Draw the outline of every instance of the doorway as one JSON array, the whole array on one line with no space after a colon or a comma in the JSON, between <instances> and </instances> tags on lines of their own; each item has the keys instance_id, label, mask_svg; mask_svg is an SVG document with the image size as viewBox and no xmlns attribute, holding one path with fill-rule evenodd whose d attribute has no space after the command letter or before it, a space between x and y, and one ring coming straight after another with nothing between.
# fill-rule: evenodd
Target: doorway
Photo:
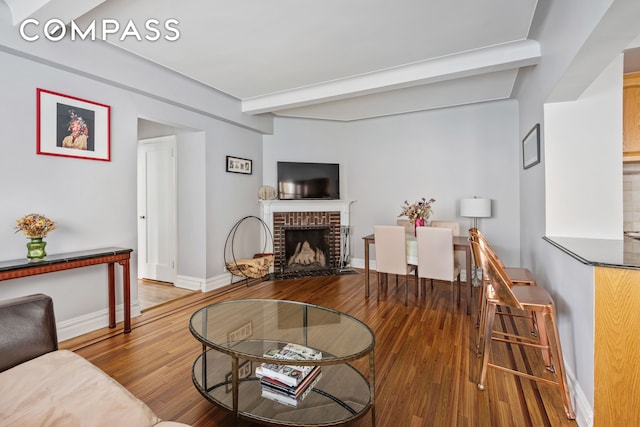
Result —
<instances>
[{"instance_id":1,"label":"doorway","mask_svg":"<svg viewBox=\"0 0 640 427\"><path fill-rule=\"evenodd\" d=\"M176 167L177 139L175 135L138 140L138 278L174 284L177 276L177 192Z\"/></svg>"}]
</instances>

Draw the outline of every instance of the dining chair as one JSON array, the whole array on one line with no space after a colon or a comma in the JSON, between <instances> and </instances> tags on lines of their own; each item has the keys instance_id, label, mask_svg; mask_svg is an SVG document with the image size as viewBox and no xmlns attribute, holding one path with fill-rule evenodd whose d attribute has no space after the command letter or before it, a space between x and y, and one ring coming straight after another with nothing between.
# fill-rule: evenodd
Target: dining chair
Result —
<instances>
[{"instance_id":1,"label":"dining chair","mask_svg":"<svg viewBox=\"0 0 640 427\"><path fill-rule=\"evenodd\" d=\"M453 236L460 236L460 223L453 221L435 220L431 220L430 226L434 227L445 228L450 228L453 232ZM462 258L463 254L458 250L455 254L456 261L460 266L464 265ZM465 273L470 275L470 272Z\"/></svg>"},{"instance_id":2,"label":"dining chair","mask_svg":"<svg viewBox=\"0 0 640 427\"><path fill-rule=\"evenodd\" d=\"M433 287L433 280L441 280L450 282L451 286L451 293L452 311L455 306L455 291L454 282L457 282L458 288L458 305L460 305L460 265L456 260L453 244L453 230L450 228L428 227L418 227L416 231L417 235L418 257L418 277L420 278L421 288L426 287L426 279L430 279L432 289ZM420 306L422 306L421 290L419 291ZM423 293L426 295L426 288Z\"/></svg>"},{"instance_id":3,"label":"dining chair","mask_svg":"<svg viewBox=\"0 0 640 427\"><path fill-rule=\"evenodd\" d=\"M395 274L397 283L399 275L405 276L405 305L408 305L408 277L412 272L415 274L416 290L417 291L418 284L417 266L407 262L406 234L404 226L394 225L376 225L374 228L374 233L376 256L376 268L378 275L378 300L380 299L381 287L381 275L383 276L385 285L388 285L388 274Z\"/></svg>"},{"instance_id":4,"label":"dining chair","mask_svg":"<svg viewBox=\"0 0 640 427\"><path fill-rule=\"evenodd\" d=\"M430 224L433 227L445 228L449 228L453 230L453 236L459 236L460 234L460 225L458 222L452 221L432 220Z\"/></svg>"},{"instance_id":5,"label":"dining chair","mask_svg":"<svg viewBox=\"0 0 640 427\"><path fill-rule=\"evenodd\" d=\"M409 219L404 219L400 218L396 220L397 225L403 226L405 229L405 233L409 234L414 235L415 229L414 225L412 224L411 223Z\"/></svg>"},{"instance_id":6,"label":"dining chair","mask_svg":"<svg viewBox=\"0 0 640 427\"><path fill-rule=\"evenodd\" d=\"M553 299L543 287L535 286L514 286L498 259L479 242L478 235L474 233L470 237L470 243L484 274L483 278L486 282L484 289L486 293L486 311L484 323L481 332L483 336L481 353L482 357L481 368L478 380L478 390L484 390L487 372L489 367L508 373L551 385L557 386L560 390L566 415L570 419L576 419L569 391L557 323L557 318L555 306ZM526 347L542 349L544 353L549 352L551 356L551 363L543 362L548 370L555 373L555 380L538 375L534 375L529 366L526 372L490 361L493 342L497 342ZM529 312L535 312L546 331L545 337L534 338L516 333L499 336L494 335L494 323L498 307L508 307Z\"/></svg>"}]
</instances>

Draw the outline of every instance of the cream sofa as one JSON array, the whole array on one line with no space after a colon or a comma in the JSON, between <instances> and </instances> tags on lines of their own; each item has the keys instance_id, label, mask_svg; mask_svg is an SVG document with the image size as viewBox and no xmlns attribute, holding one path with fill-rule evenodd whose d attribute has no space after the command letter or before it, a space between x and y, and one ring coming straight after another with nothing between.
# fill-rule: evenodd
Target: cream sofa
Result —
<instances>
[{"instance_id":1,"label":"cream sofa","mask_svg":"<svg viewBox=\"0 0 640 427\"><path fill-rule=\"evenodd\" d=\"M87 360L69 350L58 350L57 337L52 300L46 295L38 294L0 302L0 426L56 426L65 427L132 426L185 427L180 423L160 420L146 404L134 396L129 391Z\"/></svg>"}]
</instances>

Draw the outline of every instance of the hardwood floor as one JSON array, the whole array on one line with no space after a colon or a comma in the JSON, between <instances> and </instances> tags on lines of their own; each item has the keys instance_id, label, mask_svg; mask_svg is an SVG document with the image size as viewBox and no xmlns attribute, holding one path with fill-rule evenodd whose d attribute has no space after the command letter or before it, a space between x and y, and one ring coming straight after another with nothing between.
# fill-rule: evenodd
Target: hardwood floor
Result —
<instances>
[{"instance_id":1,"label":"hardwood floor","mask_svg":"<svg viewBox=\"0 0 640 427\"><path fill-rule=\"evenodd\" d=\"M181 298L185 296L193 294L195 291L175 287L170 283L162 282L146 279L138 280L138 298L141 310L141 311L145 311L149 309Z\"/></svg>"},{"instance_id":2,"label":"hardwood floor","mask_svg":"<svg viewBox=\"0 0 640 427\"><path fill-rule=\"evenodd\" d=\"M343 311L365 322L376 333L376 414L378 427L459 426L577 426L575 422L566 419L558 389L494 370L489 371L485 391L478 391L476 384L480 361L475 356L476 329L472 317L465 314L464 305L454 310L450 306L450 290L447 283L436 283L433 291L427 290L427 300L422 309L416 307L411 278L409 307L404 307L403 280L398 290L392 280L378 303L376 289L376 273L371 274L371 297L364 297L364 272L352 275L271 281L204 294L198 293L147 311L132 321L133 329L129 335L107 328L61 343L60 347L74 350L101 368L146 403L163 419L178 421L196 426L233 426L232 416L205 400L196 390L191 381L191 366L202 348L188 330L189 318L197 309L218 301L243 298L267 298L303 301ZM537 373L544 371L540 354L529 349L513 351L495 344L497 358L525 366ZM351 425L354 427L372 426L369 414ZM366 358L353 364L367 373ZM528 324L514 325L526 329Z\"/></svg>"}]
</instances>

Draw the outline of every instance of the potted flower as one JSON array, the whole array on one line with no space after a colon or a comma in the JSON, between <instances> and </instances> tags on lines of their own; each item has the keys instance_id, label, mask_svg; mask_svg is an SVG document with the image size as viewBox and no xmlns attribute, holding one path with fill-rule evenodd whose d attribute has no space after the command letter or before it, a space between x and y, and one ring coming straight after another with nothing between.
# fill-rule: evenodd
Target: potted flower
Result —
<instances>
[{"instance_id":1,"label":"potted flower","mask_svg":"<svg viewBox=\"0 0 640 427\"><path fill-rule=\"evenodd\" d=\"M431 197L428 201L424 196L420 200L410 204L405 199L403 207L401 205L402 211L398 216L407 216L410 222L415 227L424 226L426 222L431 215L432 211L431 204L436 201Z\"/></svg>"},{"instance_id":2,"label":"potted flower","mask_svg":"<svg viewBox=\"0 0 640 427\"><path fill-rule=\"evenodd\" d=\"M27 244L28 251L27 258L32 259L40 259L46 257L45 247L47 243L42 240L48 233L56 228L56 223L43 215L32 213L21 218L16 221L16 233L20 231L31 240Z\"/></svg>"}]
</instances>

